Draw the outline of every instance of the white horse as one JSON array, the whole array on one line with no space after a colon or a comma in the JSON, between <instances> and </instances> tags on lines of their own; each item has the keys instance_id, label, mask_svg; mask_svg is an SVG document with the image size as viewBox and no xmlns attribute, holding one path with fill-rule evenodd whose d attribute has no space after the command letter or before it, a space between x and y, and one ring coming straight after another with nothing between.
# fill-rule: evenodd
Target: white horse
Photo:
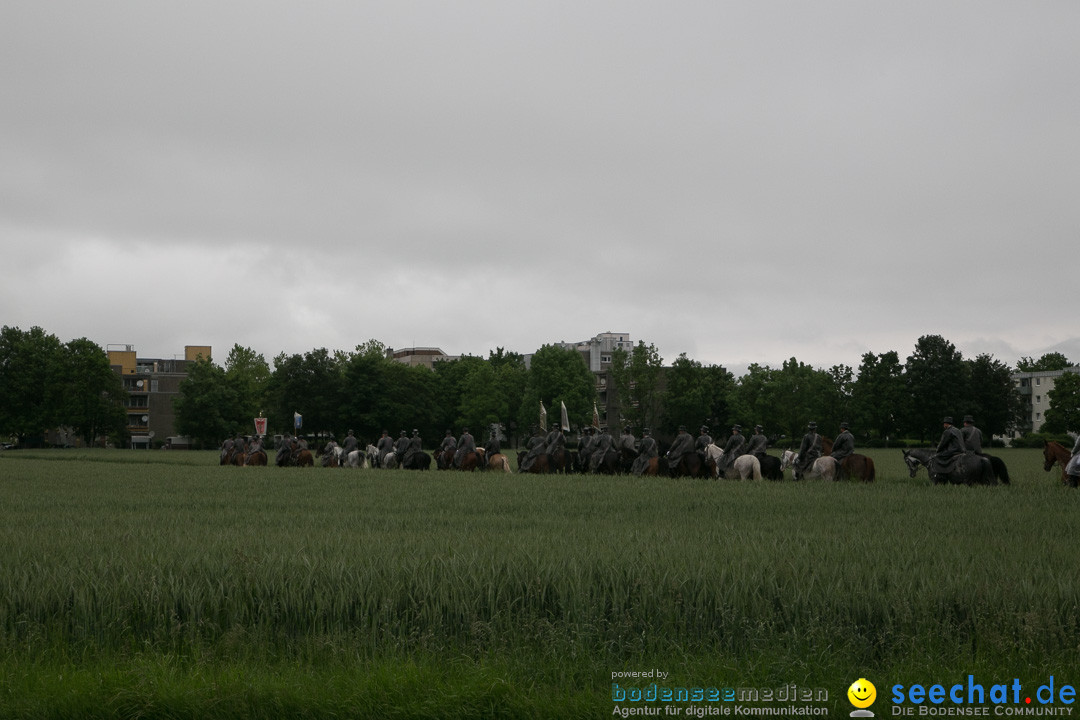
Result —
<instances>
[{"instance_id":1,"label":"white horse","mask_svg":"<svg viewBox=\"0 0 1080 720\"><path fill-rule=\"evenodd\" d=\"M760 462L756 456L749 454L739 456L735 459L730 470L725 475L726 479L737 479L744 480L749 479L762 480ZM719 477L719 469L720 461L724 455L724 450L714 443L708 445L705 450L706 460L714 462L714 477Z\"/></svg>"},{"instance_id":2,"label":"white horse","mask_svg":"<svg viewBox=\"0 0 1080 720\"><path fill-rule=\"evenodd\" d=\"M815 460L813 464L804 476L804 479L820 478L831 480L835 479L837 463L831 456L822 456ZM798 462L798 454L790 450L785 450L782 455L781 460L781 472L788 467L794 468Z\"/></svg>"},{"instance_id":3,"label":"white horse","mask_svg":"<svg viewBox=\"0 0 1080 720\"><path fill-rule=\"evenodd\" d=\"M356 468L366 468L370 467L367 456L359 450L350 451L342 464L343 467Z\"/></svg>"}]
</instances>

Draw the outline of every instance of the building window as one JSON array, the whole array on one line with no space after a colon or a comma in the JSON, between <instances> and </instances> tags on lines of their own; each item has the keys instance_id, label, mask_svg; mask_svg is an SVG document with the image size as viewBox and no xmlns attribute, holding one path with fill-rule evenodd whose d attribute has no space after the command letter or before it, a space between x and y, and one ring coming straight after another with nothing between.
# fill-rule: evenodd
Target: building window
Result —
<instances>
[{"instance_id":1,"label":"building window","mask_svg":"<svg viewBox=\"0 0 1080 720\"><path fill-rule=\"evenodd\" d=\"M1036 395L1035 398L1036 403L1042 402L1041 401L1041 395Z\"/></svg>"},{"instance_id":2,"label":"building window","mask_svg":"<svg viewBox=\"0 0 1080 720\"><path fill-rule=\"evenodd\" d=\"M1041 420L1041 412L1036 412L1036 416L1035 419L1037 420Z\"/></svg>"},{"instance_id":3,"label":"building window","mask_svg":"<svg viewBox=\"0 0 1080 720\"><path fill-rule=\"evenodd\" d=\"M1041 378L1035 378L1035 385L1037 386L1041 385Z\"/></svg>"}]
</instances>

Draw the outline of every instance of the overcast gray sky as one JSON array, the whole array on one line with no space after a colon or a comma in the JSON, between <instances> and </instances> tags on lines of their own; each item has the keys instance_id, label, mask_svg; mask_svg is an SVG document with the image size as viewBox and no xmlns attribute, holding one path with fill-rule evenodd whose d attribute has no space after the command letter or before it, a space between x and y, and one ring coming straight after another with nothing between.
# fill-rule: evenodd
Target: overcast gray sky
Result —
<instances>
[{"instance_id":1,"label":"overcast gray sky","mask_svg":"<svg viewBox=\"0 0 1080 720\"><path fill-rule=\"evenodd\" d=\"M450 354L485 355L497 346L526 354L549 342L581 340L610 329L654 344L668 364L680 354L733 368L798 359L816 366L858 365L861 353L897 350L904 359L922 334L941 334L970 357L985 351L1006 362L1056 349L1080 361L1077 269L1080 258L1080 3L1071 1L611 2L138 2L0 3L0 324L134 346L141 357L173 357L187 345L212 345L220 361L235 342L266 355L352 348L372 337L392 347L438 346Z\"/></svg>"}]
</instances>

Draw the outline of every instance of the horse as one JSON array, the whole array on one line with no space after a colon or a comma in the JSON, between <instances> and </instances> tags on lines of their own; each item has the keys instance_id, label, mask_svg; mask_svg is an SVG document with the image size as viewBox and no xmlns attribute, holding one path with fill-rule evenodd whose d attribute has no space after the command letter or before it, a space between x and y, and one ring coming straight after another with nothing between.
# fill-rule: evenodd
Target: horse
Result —
<instances>
[{"instance_id":1,"label":"horse","mask_svg":"<svg viewBox=\"0 0 1080 720\"><path fill-rule=\"evenodd\" d=\"M750 454L745 454L737 457L726 474L727 479L736 479L745 480L749 479L758 480L762 480L761 466L760 461L756 455Z\"/></svg>"},{"instance_id":2,"label":"horse","mask_svg":"<svg viewBox=\"0 0 1080 720\"><path fill-rule=\"evenodd\" d=\"M245 459L244 464L246 466L266 466L268 462L267 453L263 450L258 450L258 451L248 454Z\"/></svg>"},{"instance_id":3,"label":"horse","mask_svg":"<svg viewBox=\"0 0 1080 720\"><path fill-rule=\"evenodd\" d=\"M527 451L520 451L518 454L518 464L519 472L524 472L528 474L545 474L551 471L550 461L550 457L547 453L542 453L536 456L531 466L525 470L520 470L528 453Z\"/></svg>"},{"instance_id":4,"label":"horse","mask_svg":"<svg viewBox=\"0 0 1080 720\"><path fill-rule=\"evenodd\" d=\"M479 450L468 452L463 457L459 469L462 471L472 471L478 468L482 469L483 465L482 461L483 457L482 450L478 449Z\"/></svg>"},{"instance_id":5,"label":"horse","mask_svg":"<svg viewBox=\"0 0 1080 720\"><path fill-rule=\"evenodd\" d=\"M842 460L840 464L841 475L845 477L854 477L864 482L871 482L875 480L876 476L876 469L872 458L858 453L853 453Z\"/></svg>"},{"instance_id":6,"label":"horse","mask_svg":"<svg viewBox=\"0 0 1080 720\"><path fill-rule=\"evenodd\" d=\"M404 458L400 466L404 469L419 470L429 470L432 459L430 455L425 452L419 451L414 453L407 461Z\"/></svg>"},{"instance_id":7,"label":"horse","mask_svg":"<svg viewBox=\"0 0 1080 720\"><path fill-rule=\"evenodd\" d=\"M664 463L658 465L657 472L671 475L673 477L683 476L692 477L705 477L708 475L714 475L715 468L710 469L707 462L703 461L697 452L691 451L682 456L675 467L671 467L668 462L666 457L661 458Z\"/></svg>"},{"instance_id":8,"label":"horse","mask_svg":"<svg viewBox=\"0 0 1080 720\"><path fill-rule=\"evenodd\" d=\"M780 458L766 454L758 456L761 468L761 474L763 478L771 480L783 480L783 474Z\"/></svg>"},{"instance_id":9,"label":"horse","mask_svg":"<svg viewBox=\"0 0 1080 720\"><path fill-rule=\"evenodd\" d=\"M981 454L990 461L991 467L994 474L998 481L1003 484L1010 484L1010 477L1005 463L999 457L986 454Z\"/></svg>"},{"instance_id":10,"label":"horse","mask_svg":"<svg viewBox=\"0 0 1080 720\"><path fill-rule=\"evenodd\" d=\"M508 457L501 453L493 453L490 458L487 458L487 466L488 470L501 471L508 473L511 472Z\"/></svg>"},{"instance_id":11,"label":"horse","mask_svg":"<svg viewBox=\"0 0 1080 720\"><path fill-rule=\"evenodd\" d=\"M784 450L781 460L781 471L789 467L793 467L793 479L809 479L817 477L829 480L835 479L837 463L831 456L825 455L816 459L809 469L802 476L795 474L795 469L798 463L798 454L791 450Z\"/></svg>"},{"instance_id":12,"label":"horse","mask_svg":"<svg viewBox=\"0 0 1080 720\"><path fill-rule=\"evenodd\" d=\"M367 456L358 449L349 452L342 463L342 467L356 468L365 467L370 467Z\"/></svg>"},{"instance_id":13,"label":"horse","mask_svg":"<svg viewBox=\"0 0 1080 720\"><path fill-rule=\"evenodd\" d=\"M985 484L990 485L998 483L989 461L986 457L971 452L965 453L959 457L953 470L944 475L935 474L930 471L930 463L935 454L933 450L925 448L917 448L903 451L904 460L909 469L910 477L914 478L920 465L925 466L931 475L931 480L936 484L942 484L946 482L954 484Z\"/></svg>"},{"instance_id":14,"label":"horse","mask_svg":"<svg viewBox=\"0 0 1080 720\"><path fill-rule=\"evenodd\" d=\"M1071 453L1068 448L1055 441L1044 441L1044 446L1043 450L1044 458L1044 471L1049 472L1055 463L1060 464L1062 471L1062 483L1074 488L1078 487L1079 482L1077 476L1071 476L1067 474L1066 469L1071 459Z\"/></svg>"},{"instance_id":15,"label":"horse","mask_svg":"<svg viewBox=\"0 0 1080 720\"><path fill-rule=\"evenodd\" d=\"M440 451L436 451L432 453L435 461L437 470L445 470L453 468L453 462L456 450L452 449L448 449Z\"/></svg>"}]
</instances>

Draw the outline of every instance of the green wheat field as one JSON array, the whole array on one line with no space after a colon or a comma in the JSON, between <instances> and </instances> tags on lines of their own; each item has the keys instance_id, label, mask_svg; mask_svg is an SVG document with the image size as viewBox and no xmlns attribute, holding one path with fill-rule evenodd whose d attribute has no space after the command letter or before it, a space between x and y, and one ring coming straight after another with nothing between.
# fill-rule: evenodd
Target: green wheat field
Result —
<instances>
[{"instance_id":1,"label":"green wheat field","mask_svg":"<svg viewBox=\"0 0 1080 720\"><path fill-rule=\"evenodd\" d=\"M217 466L217 453L171 451L16 451L0 453L0 718L604 718L613 716L612 683L645 685L617 673L662 671L670 686L779 688L794 685L827 691L830 715L851 712L845 693L852 681L865 676L878 686L877 715L886 717L892 684L959 682L971 674L986 682L1080 682L1080 493L1061 486L1059 469L1043 472L1041 451L997 450L1011 470L1012 485L992 487L931 486L924 470L910 480L899 450L867 450L878 465L874 484L709 480Z\"/></svg>"}]
</instances>

